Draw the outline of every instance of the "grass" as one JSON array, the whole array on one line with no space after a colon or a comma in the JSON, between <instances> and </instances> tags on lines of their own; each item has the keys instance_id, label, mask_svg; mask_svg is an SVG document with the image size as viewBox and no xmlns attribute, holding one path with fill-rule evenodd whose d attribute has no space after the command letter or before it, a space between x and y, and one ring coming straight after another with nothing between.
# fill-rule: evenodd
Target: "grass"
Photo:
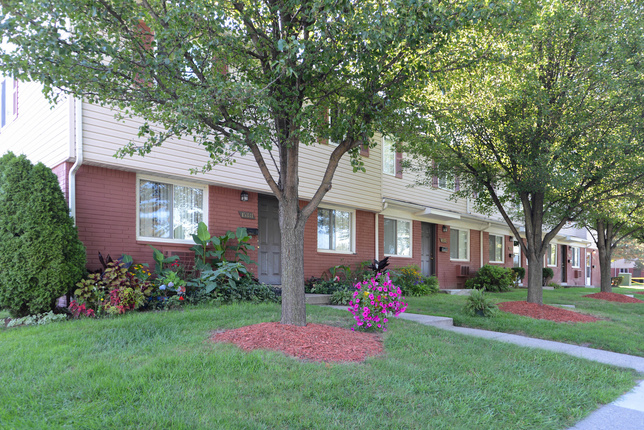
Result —
<instances>
[{"instance_id":1,"label":"grass","mask_svg":"<svg viewBox=\"0 0 644 430\"><path fill-rule=\"evenodd\" d=\"M43 326L0 329L1 358L0 365L0 428L7 429L133 429L137 428L154 429L401 429L563 429L632 388L636 379L632 372L558 354L497 343L469 337L401 320L393 321L383 338L387 354L360 364L330 364L300 361L272 351L243 352L230 344L212 344L207 340L212 331L279 319L278 305L234 305L217 308L189 308L182 312L139 313L111 319L70 321ZM326 308L308 307L309 322L351 326L350 313Z\"/></svg>"},{"instance_id":2,"label":"grass","mask_svg":"<svg viewBox=\"0 0 644 430\"><path fill-rule=\"evenodd\" d=\"M567 288L543 291L543 304L563 304L576 305L574 311L600 317L602 321L591 323L560 323L521 316L503 312L493 318L472 317L461 312L467 298L463 296L441 294L417 298L409 298L408 312L431 315L453 317L455 325L509 333L521 334L533 337L575 344L622 353L644 357L644 303L620 303L581 297L585 295L595 293L600 289L580 288ZM527 300L527 290L519 289L504 293L485 293L495 302ZM631 293L636 290L614 287L613 291L619 293Z\"/></svg>"}]
</instances>

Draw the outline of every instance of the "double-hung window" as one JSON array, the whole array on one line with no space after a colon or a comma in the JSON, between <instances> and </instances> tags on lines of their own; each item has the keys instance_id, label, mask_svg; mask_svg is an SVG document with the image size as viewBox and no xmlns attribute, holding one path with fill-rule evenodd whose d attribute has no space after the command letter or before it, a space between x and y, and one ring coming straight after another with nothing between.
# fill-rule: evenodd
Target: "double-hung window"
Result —
<instances>
[{"instance_id":1,"label":"double-hung window","mask_svg":"<svg viewBox=\"0 0 644 430\"><path fill-rule=\"evenodd\" d=\"M571 260L571 264L573 268L580 268L580 248L578 247L571 247L572 256Z\"/></svg>"},{"instance_id":2,"label":"double-hung window","mask_svg":"<svg viewBox=\"0 0 644 430\"><path fill-rule=\"evenodd\" d=\"M138 178L138 237L142 239L162 239L192 241L192 234L196 234L199 222L203 222L207 217L207 187L184 184L172 183L165 180L158 180L143 178Z\"/></svg>"},{"instance_id":3,"label":"double-hung window","mask_svg":"<svg viewBox=\"0 0 644 430\"><path fill-rule=\"evenodd\" d=\"M387 137L382 137L383 148L383 152L382 156L383 160L383 172L388 175L395 176L396 174L396 155L395 146L392 140Z\"/></svg>"},{"instance_id":4,"label":"double-hung window","mask_svg":"<svg viewBox=\"0 0 644 430\"><path fill-rule=\"evenodd\" d=\"M549 243L547 252L546 257L547 266L556 266L557 264L557 245L555 244L550 244Z\"/></svg>"},{"instance_id":5,"label":"double-hung window","mask_svg":"<svg viewBox=\"0 0 644 430\"><path fill-rule=\"evenodd\" d=\"M495 235L489 234L489 261L492 263L504 263L504 255L503 248L504 236Z\"/></svg>"},{"instance_id":6,"label":"double-hung window","mask_svg":"<svg viewBox=\"0 0 644 430\"><path fill-rule=\"evenodd\" d=\"M469 230L464 230L452 228L450 230L450 259L453 260L469 261Z\"/></svg>"},{"instance_id":7,"label":"double-hung window","mask_svg":"<svg viewBox=\"0 0 644 430\"><path fill-rule=\"evenodd\" d=\"M333 209L318 208L318 223L317 246L318 250L342 252L353 252L353 222L354 216L353 212Z\"/></svg>"},{"instance_id":8,"label":"double-hung window","mask_svg":"<svg viewBox=\"0 0 644 430\"><path fill-rule=\"evenodd\" d=\"M411 221L385 218L384 221L384 251L385 255L411 257Z\"/></svg>"},{"instance_id":9,"label":"double-hung window","mask_svg":"<svg viewBox=\"0 0 644 430\"><path fill-rule=\"evenodd\" d=\"M455 191L455 177L452 175L447 175L439 177L438 178L438 188L450 191Z\"/></svg>"}]
</instances>

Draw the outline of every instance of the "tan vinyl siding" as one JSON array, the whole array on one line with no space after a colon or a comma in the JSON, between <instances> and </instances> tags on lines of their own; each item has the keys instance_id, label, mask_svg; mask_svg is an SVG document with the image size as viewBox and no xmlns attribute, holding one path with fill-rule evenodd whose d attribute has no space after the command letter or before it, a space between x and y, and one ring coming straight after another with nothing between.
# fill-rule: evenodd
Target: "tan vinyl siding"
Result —
<instances>
[{"instance_id":1,"label":"tan vinyl siding","mask_svg":"<svg viewBox=\"0 0 644 430\"><path fill-rule=\"evenodd\" d=\"M65 97L53 108L43 96L41 84L18 82L18 117L14 120L9 120L7 125L0 130L0 155L10 151L16 154L24 154L33 162L42 162L49 167L54 167L69 159L70 155L70 103Z\"/></svg>"},{"instance_id":2,"label":"tan vinyl siding","mask_svg":"<svg viewBox=\"0 0 644 430\"><path fill-rule=\"evenodd\" d=\"M122 159L113 158L116 151L131 140L142 142L137 137L138 129L142 121L129 119L124 122L116 122L114 114L110 109L86 103L83 111L84 135L84 151L85 163L108 167L168 176L258 192L271 193L252 156L238 157L236 163L230 166L218 165L212 171L205 174L191 175L189 169L202 167L208 160L205 150L193 142L191 138L171 139L144 157L135 156ZM366 210L378 210L380 206L379 183L380 167L380 156L365 158L367 173L353 173L350 164L348 154L341 161L333 181L333 188L324 199L325 203L338 204ZM300 198L310 199L319 185L330 153L334 147L330 145L316 145L302 148L300 167ZM266 156L266 161L275 173L271 158Z\"/></svg>"}]
</instances>

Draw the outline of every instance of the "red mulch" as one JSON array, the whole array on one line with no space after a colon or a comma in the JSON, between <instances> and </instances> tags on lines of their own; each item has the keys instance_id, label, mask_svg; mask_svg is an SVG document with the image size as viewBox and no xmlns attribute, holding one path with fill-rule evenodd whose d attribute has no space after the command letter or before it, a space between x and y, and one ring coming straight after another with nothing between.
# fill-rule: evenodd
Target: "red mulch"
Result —
<instances>
[{"instance_id":1,"label":"red mulch","mask_svg":"<svg viewBox=\"0 0 644 430\"><path fill-rule=\"evenodd\" d=\"M644 303L644 301L631 297L621 294L604 292L601 292L582 296L583 297L588 297L603 300L615 302L630 303Z\"/></svg>"},{"instance_id":2,"label":"red mulch","mask_svg":"<svg viewBox=\"0 0 644 430\"><path fill-rule=\"evenodd\" d=\"M523 301L508 302L498 303L498 307L502 311L538 319L543 319L558 322L592 322L599 321L599 319L588 315L547 305L540 305Z\"/></svg>"},{"instance_id":3,"label":"red mulch","mask_svg":"<svg viewBox=\"0 0 644 430\"><path fill-rule=\"evenodd\" d=\"M283 325L277 322L270 322L247 326L215 334L210 339L215 342L232 342L244 350L249 351L256 349L267 349L280 351L290 356L314 361L331 362L357 362L364 361L367 357L382 354L383 348L379 334L350 331L352 330L330 326L310 323L304 327L288 325Z\"/></svg>"},{"instance_id":4,"label":"red mulch","mask_svg":"<svg viewBox=\"0 0 644 430\"><path fill-rule=\"evenodd\" d=\"M644 294L644 291L640 291L642 292L634 292L634 294Z\"/></svg>"}]
</instances>

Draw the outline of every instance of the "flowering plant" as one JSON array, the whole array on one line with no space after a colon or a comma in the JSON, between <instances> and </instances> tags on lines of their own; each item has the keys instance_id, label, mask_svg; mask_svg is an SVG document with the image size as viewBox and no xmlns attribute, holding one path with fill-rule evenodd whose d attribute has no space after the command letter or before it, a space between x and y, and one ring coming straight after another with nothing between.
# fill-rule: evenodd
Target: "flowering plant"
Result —
<instances>
[{"instance_id":1,"label":"flowering plant","mask_svg":"<svg viewBox=\"0 0 644 430\"><path fill-rule=\"evenodd\" d=\"M383 274L378 274L371 280L356 284L356 290L353 295L353 299L349 303L350 307L348 309L353 315L356 322L352 329L360 328L365 329L381 329L385 332L388 319L392 315L396 317L407 309L407 304L401 301L405 299L402 297L400 288L396 287L391 280L388 273Z\"/></svg>"},{"instance_id":2,"label":"flowering plant","mask_svg":"<svg viewBox=\"0 0 644 430\"><path fill-rule=\"evenodd\" d=\"M84 303L79 305L76 300L72 300L68 307L68 308L72 315L74 319L78 319L82 316L91 317L96 317L94 310L86 307Z\"/></svg>"}]
</instances>

